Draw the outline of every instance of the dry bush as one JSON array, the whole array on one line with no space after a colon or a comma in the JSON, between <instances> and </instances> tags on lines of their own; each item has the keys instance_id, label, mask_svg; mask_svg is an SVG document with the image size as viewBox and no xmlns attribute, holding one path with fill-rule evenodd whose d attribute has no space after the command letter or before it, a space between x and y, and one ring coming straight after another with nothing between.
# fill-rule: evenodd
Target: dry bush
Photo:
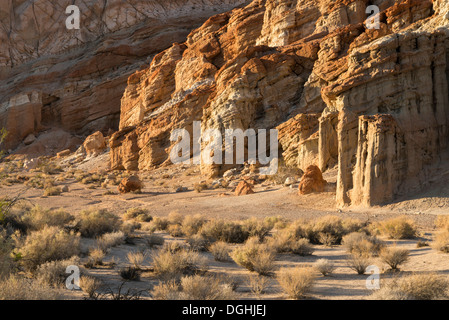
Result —
<instances>
[{"instance_id":1,"label":"dry bush","mask_svg":"<svg viewBox=\"0 0 449 320\"><path fill-rule=\"evenodd\" d=\"M140 270L143 263L145 259L145 254L141 252L128 252L127 257L128 261L132 264L134 268Z\"/></svg>"},{"instance_id":2,"label":"dry bush","mask_svg":"<svg viewBox=\"0 0 449 320\"><path fill-rule=\"evenodd\" d=\"M44 229L32 232L28 235L22 245L20 246L19 251L22 257L21 262L24 267L29 270L35 270L40 265L49 261L68 259L79 254L80 248L79 249L80 236L73 233L67 233L56 227L45 227Z\"/></svg>"},{"instance_id":3,"label":"dry bush","mask_svg":"<svg viewBox=\"0 0 449 320\"><path fill-rule=\"evenodd\" d=\"M250 218L252 219L245 220L243 223L243 227L246 232L247 232L249 237L258 237L260 242L264 241L265 237L269 234L273 227L272 224L269 223L265 221L260 221L255 218Z\"/></svg>"},{"instance_id":4,"label":"dry bush","mask_svg":"<svg viewBox=\"0 0 449 320\"><path fill-rule=\"evenodd\" d=\"M162 236L154 234L152 234L145 238L145 241L148 246L148 247L153 248L156 246L160 246L164 245L165 240L164 239Z\"/></svg>"},{"instance_id":5,"label":"dry bush","mask_svg":"<svg viewBox=\"0 0 449 320\"><path fill-rule=\"evenodd\" d=\"M136 220L140 222L151 222L154 218L149 214L148 210L140 208L130 208L124 215L124 219L127 220Z\"/></svg>"},{"instance_id":6,"label":"dry bush","mask_svg":"<svg viewBox=\"0 0 449 320\"><path fill-rule=\"evenodd\" d=\"M152 255L153 261L154 271L159 277L165 281L173 280L179 280L184 275L190 275L206 271L208 267L207 259L196 252L184 249L174 250L163 249Z\"/></svg>"},{"instance_id":7,"label":"dry bush","mask_svg":"<svg viewBox=\"0 0 449 320\"><path fill-rule=\"evenodd\" d=\"M209 251L211 252L214 257L216 261L224 262L232 260L231 259L230 254L232 250L228 243L222 241L218 241L213 244L209 247Z\"/></svg>"},{"instance_id":8,"label":"dry bush","mask_svg":"<svg viewBox=\"0 0 449 320\"><path fill-rule=\"evenodd\" d=\"M96 299L97 295L97 291L101 289L102 285L102 282L97 278L90 276L81 276L80 279L79 285L82 291L87 294L90 299Z\"/></svg>"},{"instance_id":9,"label":"dry bush","mask_svg":"<svg viewBox=\"0 0 449 320\"><path fill-rule=\"evenodd\" d=\"M316 270L324 276L327 276L333 273L333 272L336 268L334 264L327 259L320 259L315 262L314 267Z\"/></svg>"},{"instance_id":10,"label":"dry bush","mask_svg":"<svg viewBox=\"0 0 449 320\"><path fill-rule=\"evenodd\" d=\"M184 220L184 216L179 213L180 212L174 211L169 213L168 218L169 223L173 225L177 225L181 226L182 225Z\"/></svg>"},{"instance_id":11,"label":"dry bush","mask_svg":"<svg viewBox=\"0 0 449 320\"><path fill-rule=\"evenodd\" d=\"M127 281L139 281L140 279L140 270L134 267L124 267L119 270L119 274L121 277L123 279Z\"/></svg>"},{"instance_id":12,"label":"dry bush","mask_svg":"<svg viewBox=\"0 0 449 320\"><path fill-rule=\"evenodd\" d=\"M120 245L124 243L126 238L124 232L120 231L117 232L105 233L97 240L97 244L99 248L105 252L109 249Z\"/></svg>"},{"instance_id":13,"label":"dry bush","mask_svg":"<svg viewBox=\"0 0 449 320\"><path fill-rule=\"evenodd\" d=\"M417 234L417 230L413 221L404 216L403 217L399 217L380 222L378 225L378 229L380 233L387 236L391 239L411 239L415 238Z\"/></svg>"},{"instance_id":14,"label":"dry bush","mask_svg":"<svg viewBox=\"0 0 449 320\"><path fill-rule=\"evenodd\" d=\"M203 237L207 238L212 241L223 241L229 243L242 243L246 241L249 237L249 233L239 224L233 222L229 222L222 220L213 220L204 224L200 232Z\"/></svg>"},{"instance_id":15,"label":"dry bush","mask_svg":"<svg viewBox=\"0 0 449 320\"><path fill-rule=\"evenodd\" d=\"M445 215L438 215L435 223L437 228L441 229L445 229L449 230L449 216Z\"/></svg>"},{"instance_id":16,"label":"dry bush","mask_svg":"<svg viewBox=\"0 0 449 320\"><path fill-rule=\"evenodd\" d=\"M353 232L343 237L342 242L349 254L353 254L367 256L378 256L380 251L384 247L384 243L379 240L373 236L369 236L365 233L361 232Z\"/></svg>"},{"instance_id":17,"label":"dry bush","mask_svg":"<svg viewBox=\"0 0 449 320\"><path fill-rule=\"evenodd\" d=\"M347 258L348 263L350 268L357 272L357 274L361 275L365 274L367 267L371 265L371 258L366 256L355 254L350 254Z\"/></svg>"},{"instance_id":18,"label":"dry bush","mask_svg":"<svg viewBox=\"0 0 449 320\"><path fill-rule=\"evenodd\" d=\"M181 278L180 285L173 281L156 286L153 290L152 295L155 300L195 300L199 301L208 300L234 300L236 297L231 285L228 283L224 283L220 277L195 275Z\"/></svg>"},{"instance_id":19,"label":"dry bush","mask_svg":"<svg viewBox=\"0 0 449 320\"><path fill-rule=\"evenodd\" d=\"M205 221L204 217L200 215L197 215L193 216L189 215L184 218L184 220L182 226L183 233L188 236L192 236L197 234L202 229L200 228L204 225Z\"/></svg>"},{"instance_id":20,"label":"dry bush","mask_svg":"<svg viewBox=\"0 0 449 320\"><path fill-rule=\"evenodd\" d=\"M379 290L376 291L370 298L374 300L444 300L448 299L448 294L449 282L446 276L440 275L433 273L429 273L425 274L415 274L390 281Z\"/></svg>"},{"instance_id":21,"label":"dry bush","mask_svg":"<svg viewBox=\"0 0 449 320\"><path fill-rule=\"evenodd\" d=\"M187 243L191 246L190 247L193 251L197 251L201 252L203 251L207 251L208 248L210 244L210 241L202 236L198 234L195 234L187 239Z\"/></svg>"},{"instance_id":22,"label":"dry bush","mask_svg":"<svg viewBox=\"0 0 449 320\"><path fill-rule=\"evenodd\" d=\"M92 209L90 210L86 210L81 212L78 224L79 231L83 237L94 238L102 235L108 233L114 232L119 230L121 225L120 219L115 215L106 210L102 209L98 210Z\"/></svg>"},{"instance_id":23,"label":"dry bush","mask_svg":"<svg viewBox=\"0 0 449 320\"><path fill-rule=\"evenodd\" d=\"M193 188L197 193L201 193L203 191L208 189L210 187L206 184L208 183L198 183L194 184Z\"/></svg>"},{"instance_id":24,"label":"dry bush","mask_svg":"<svg viewBox=\"0 0 449 320\"><path fill-rule=\"evenodd\" d=\"M35 206L25 213L22 218L23 222L27 227L29 229L34 231L39 230L47 226L63 227L70 223L74 220L74 217L70 214L62 210L46 210L39 206Z\"/></svg>"},{"instance_id":25,"label":"dry bush","mask_svg":"<svg viewBox=\"0 0 449 320\"><path fill-rule=\"evenodd\" d=\"M13 241L8 237L7 236L5 232L0 232L0 281L4 278L9 276L13 269L14 265L13 259L11 257L11 252L13 249Z\"/></svg>"},{"instance_id":26,"label":"dry bush","mask_svg":"<svg viewBox=\"0 0 449 320\"><path fill-rule=\"evenodd\" d=\"M61 292L55 289L49 288L43 286L35 280L25 279L15 275L11 275L10 277L0 282L0 300L22 300L20 301L29 300L60 300L64 297Z\"/></svg>"},{"instance_id":27,"label":"dry bush","mask_svg":"<svg viewBox=\"0 0 449 320\"><path fill-rule=\"evenodd\" d=\"M151 223L153 225L154 225L155 230L163 231L167 230L168 226L170 225L169 220L165 218L155 217Z\"/></svg>"},{"instance_id":28,"label":"dry bush","mask_svg":"<svg viewBox=\"0 0 449 320\"><path fill-rule=\"evenodd\" d=\"M314 250L308 239L302 238L298 239L288 230L284 230L281 232L277 233L274 237L269 239L268 244L272 247L279 253L290 253L297 254L301 256L308 256L313 254Z\"/></svg>"},{"instance_id":29,"label":"dry bush","mask_svg":"<svg viewBox=\"0 0 449 320\"><path fill-rule=\"evenodd\" d=\"M169 234L173 237L180 237L184 236L181 225L175 224L171 224L173 225L169 225L167 230Z\"/></svg>"},{"instance_id":30,"label":"dry bush","mask_svg":"<svg viewBox=\"0 0 449 320\"><path fill-rule=\"evenodd\" d=\"M46 197L53 196L57 196L61 195L62 191L61 188L57 187L48 187L44 189L44 191L43 196Z\"/></svg>"},{"instance_id":31,"label":"dry bush","mask_svg":"<svg viewBox=\"0 0 449 320\"><path fill-rule=\"evenodd\" d=\"M103 250L99 248L95 248L95 249L90 250L89 255L87 266L91 267L95 266L99 266L103 265L103 260L105 257L105 253Z\"/></svg>"},{"instance_id":32,"label":"dry bush","mask_svg":"<svg viewBox=\"0 0 449 320\"><path fill-rule=\"evenodd\" d=\"M288 294L289 298L294 299L299 299L303 297L308 293L309 293L313 286L316 278L316 274L313 268L281 268L278 274L277 278L280 285L284 291Z\"/></svg>"},{"instance_id":33,"label":"dry bush","mask_svg":"<svg viewBox=\"0 0 449 320\"><path fill-rule=\"evenodd\" d=\"M432 247L436 250L446 253L449 253L449 230L444 230L437 233L437 234L435 239L432 244Z\"/></svg>"},{"instance_id":34,"label":"dry bush","mask_svg":"<svg viewBox=\"0 0 449 320\"><path fill-rule=\"evenodd\" d=\"M51 261L43 264L38 267L34 273L37 281L44 286L48 286L56 288L62 288L65 286L65 282L69 274L65 273L68 266L80 266L80 257L72 257L71 259L59 261Z\"/></svg>"},{"instance_id":35,"label":"dry bush","mask_svg":"<svg viewBox=\"0 0 449 320\"><path fill-rule=\"evenodd\" d=\"M244 245L233 250L230 255L233 260L239 265L243 267L252 272L256 272L260 275L269 275L275 268L276 251L273 248L266 244L260 244L257 237L254 238L250 238Z\"/></svg>"},{"instance_id":36,"label":"dry bush","mask_svg":"<svg viewBox=\"0 0 449 320\"><path fill-rule=\"evenodd\" d=\"M397 270L399 265L400 265L408 261L410 252L406 249L394 248L384 248L380 253L380 257L384 263L388 264L392 270Z\"/></svg>"},{"instance_id":37,"label":"dry bush","mask_svg":"<svg viewBox=\"0 0 449 320\"><path fill-rule=\"evenodd\" d=\"M250 275L248 278L248 285L252 293L259 299L266 292L269 287L270 279L264 276L254 275Z\"/></svg>"}]
</instances>

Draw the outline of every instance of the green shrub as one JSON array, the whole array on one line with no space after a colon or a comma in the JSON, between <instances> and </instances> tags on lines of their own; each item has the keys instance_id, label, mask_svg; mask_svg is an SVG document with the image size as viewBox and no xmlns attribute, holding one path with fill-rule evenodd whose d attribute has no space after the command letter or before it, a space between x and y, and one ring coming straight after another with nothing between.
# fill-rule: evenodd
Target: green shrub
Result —
<instances>
[{"instance_id":1,"label":"green shrub","mask_svg":"<svg viewBox=\"0 0 449 320\"><path fill-rule=\"evenodd\" d=\"M272 247L271 247L266 244L260 244L257 237L255 238L250 238L244 245L233 250L230 255L233 260L239 265L243 267L252 272L256 272L260 275L269 275L275 268L275 264L276 254Z\"/></svg>"},{"instance_id":2,"label":"green shrub","mask_svg":"<svg viewBox=\"0 0 449 320\"><path fill-rule=\"evenodd\" d=\"M391 239L411 239L415 238L417 234L417 230L415 226L413 221L408 219L405 217L399 217L380 222L378 227L381 234L388 236Z\"/></svg>"}]
</instances>

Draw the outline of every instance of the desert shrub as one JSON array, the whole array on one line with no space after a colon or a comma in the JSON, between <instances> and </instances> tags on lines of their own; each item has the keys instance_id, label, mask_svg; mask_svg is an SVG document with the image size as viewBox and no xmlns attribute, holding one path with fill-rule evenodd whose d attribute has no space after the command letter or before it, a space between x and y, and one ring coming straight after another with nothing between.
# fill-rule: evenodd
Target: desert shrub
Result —
<instances>
[{"instance_id":1,"label":"desert shrub","mask_svg":"<svg viewBox=\"0 0 449 320\"><path fill-rule=\"evenodd\" d=\"M195 300L199 301L206 300L231 300L235 299L235 294L229 284L223 283L219 277L209 276L202 276L197 275L193 276L182 277L180 285L174 282L163 283L157 286L153 289L152 295L155 300Z\"/></svg>"},{"instance_id":2,"label":"desert shrub","mask_svg":"<svg viewBox=\"0 0 449 320\"><path fill-rule=\"evenodd\" d=\"M119 270L119 274L121 277L123 279L127 281L139 281L140 279L140 270L134 267L124 267Z\"/></svg>"},{"instance_id":3,"label":"desert shrub","mask_svg":"<svg viewBox=\"0 0 449 320\"><path fill-rule=\"evenodd\" d=\"M103 259L104 259L106 254L105 253L102 249L98 248L94 248L89 251L88 263L87 261L86 267L90 267L99 266L103 265Z\"/></svg>"},{"instance_id":4,"label":"desert shrub","mask_svg":"<svg viewBox=\"0 0 449 320\"><path fill-rule=\"evenodd\" d=\"M164 245L165 240L164 239L162 236L154 234L152 234L145 238L146 245L147 244L150 248L154 248L156 246L160 246Z\"/></svg>"},{"instance_id":5,"label":"desert shrub","mask_svg":"<svg viewBox=\"0 0 449 320\"><path fill-rule=\"evenodd\" d=\"M173 225L169 225L167 230L169 234L173 237L182 237L184 235L181 226L177 224L171 224Z\"/></svg>"},{"instance_id":6,"label":"desert shrub","mask_svg":"<svg viewBox=\"0 0 449 320\"><path fill-rule=\"evenodd\" d=\"M106 233L105 233L97 240L97 244L100 249L104 251L106 251L111 248L114 247L118 246L124 243L126 238L125 234L121 231L116 232Z\"/></svg>"},{"instance_id":7,"label":"desert shrub","mask_svg":"<svg viewBox=\"0 0 449 320\"><path fill-rule=\"evenodd\" d=\"M267 290L270 282L268 277L256 275L250 275L247 282L250 289L253 294L259 299Z\"/></svg>"},{"instance_id":8,"label":"desert shrub","mask_svg":"<svg viewBox=\"0 0 449 320\"><path fill-rule=\"evenodd\" d=\"M211 252L214 257L215 261L222 261L220 262L230 261L231 257L230 256L231 251L232 251L228 243L222 241L218 241L213 244L209 247L209 251Z\"/></svg>"},{"instance_id":9,"label":"desert shrub","mask_svg":"<svg viewBox=\"0 0 449 320\"><path fill-rule=\"evenodd\" d=\"M343 219L339 217L330 215L319 218L312 222L312 226L308 228L306 236L313 243L319 243L323 244L322 240L326 239L327 241L326 245L336 245L341 244L342 238L346 235L353 232L359 231L364 225L358 220L347 218L348 219Z\"/></svg>"},{"instance_id":10,"label":"desert shrub","mask_svg":"<svg viewBox=\"0 0 449 320\"><path fill-rule=\"evenodd\" d=\"M133 221L131 222L127 222L122 225L120 229L125 235L126 238L131 237L132 237L132 235L136 230L140 230L142 227L142 226L139 222Z\"/></svg>"},{"instance_id":11,"label":"desert shrub","mask_svg":"<svg viewBox=\"0 0 449 320\"><path fill-rule=\"evenodd\" d=\"M145 259L145 254L141 252L129 252L127 255L128 262L132 264L134 268L140 270L143 263Z\"/></svg>"},{"instance_id":12,"label":"desert shrub","mask_svg":"<svg viewBox=\"0 0 449 320\"><path fill-rule=\"evenodd\" d=\"M184 249L174 250L176 251L170 250L162 249L153 255L153 260L154 272L162 279L166 281L169 280L179 280L184 275L192 275L201 272L206 271L208 267L207 263L207 259L203 257L196 252Z\"/></svg>"},{"instance_id":13,"label":"desert shrub","mask_svg":"<svg viewBox=\"0 0 449 320\"><path fill-rule=\"evenodd\" d=\"M373 236L369 236L365 233L361 232L353 232L343 237L342 242L346 249L350 254L362 255L367 256L378 256L379 252L384 246L383 242L382 242Z\"/></svg>"},{"instance_id":14,"label":"desert shrub","mask_svg":"<svg viewBox=\"0 0 449 320\"><path fill-rule=\"evenodd\" d=\"M416 237L417 231L413 221L408 219L405 217L399 217L380 222L378 225L378 229L380 233L387 236L391 239L411 239Z\"/></svg>"},{"instance_id":15,"label":"desert shrub","mask_svg":"<svg viewBox=\"0 0 449 320\"><path fill-rule=\"evenodd\" d=\"M11 252L13 249L13 242L8 236L7 238L6 232L0 232L0 280L1 280L6 277L11 273L14 266L14 263L12 258L11 257Z\"/></svg>"},{"instance_id":16,"label":"desert shrub","mask_svg":"<svg viewBox=\"0 0 449 320\"><path fill-rule=\"evenodd\" d=\"M448 229L449 231L449 216L445 215L439 215L436 220L435 223L436 227L440 229Z\"/></svg>"},{"instance_id":17,"label":"desert shrub","mask_svg":"<svg viewBox=\"0 0 449 320\"><path fill-rule=\"evenodd\" d=\"M60 291L50 288L43 286L38 282L34 280L22 278L16 275L11 275L10 277L0 282L0 300L59 300L64 297Z\"/></svg>"},{"instance_id":18,"label":"desert shrub","mask_svg":"<svg viewBox=\"0 0 449 320\"><path fill-rule=\"evenodd\" d=\"M279 283L282 288L288 295L292 299L299 299L305 296L313 287L316 276L315 272L313 268L282 268L279 272L277 278Z\"/></svg>"},{"instance_id":19,"label":"desert shrub","mask_svg":"<svg viewBox=\"0 0 449 320\"><path fill-rule=\"evenodd\" d=\"M189 247L194 251L207 251L209 244L210 246L210 241L202 236L198 234L195 234L187 239L187 243L191 246Z\"/></svg>"},{"instance_id":20,"label":"desert shrub","mask_svg":"<svg viewBox=\"0 0 449 320\"><path fill-rule=\"evenodd\" d=\"M45 197L54 196L58 196L62 193L61 188L57 187L48 187L44 189L44 191L43 196Z\"/></svg>"},{"instance_id":21,"label":"desert shrub","mask_svg":"<svg viewBox=\"0 0 449 320\"><path fill-rule=\"evenodd\" d=\"M313 254L314 250L308 239L303 238L297 239L291 232L287 230L283 230L282 232L277 233L274 237L269 239L268 244L275 250L279 253L290 253L297 254L301 256L307 256Z\"/></svg>"},{"instance_id":22,"label":"desert shrub","mask_svg":"<svg viewBox=\"0 0 449 320\"><path fill-rule=\"evenodd\" d=\"M208 185L205 183L197 183L195 184L194 184L193 188L197 193L201 193L203 191L208 189Z\"/></svg>"},{"instance_id":23,"label":"desert shrub","mask_svg":"<svg viewBox=\"0 0 449 320\"><path fill-rule=\"evenodd\" d=\"M79 244L80 240L79 235L72 233L67 233L56 227L46 227L41 230L32 232L28 235L22 245L20 246L19 251L22 258L21 262L24 267L29 270L35 270L40 265L49 261L68 259L79 254Z\"/></svg>"},{"instance_id":24,"label":"desert shrub","mask_svg":"<svg viewBox=\"0 0 449 320\"><path fill-rule=\"evenodd\" d=\"M163 231L167 230L168 226L170 225L169 220L165 218L155 217L151 223L153 225L154 225L155 230Z\"/></svg>"},{"instance_id":25,"label":"desert shrub","mask_svg":"<svg viewBox=\"0 0 449 320\"><path fill-rule=\"evenodd\" d=\"M388 264L392 270L397 270L399 265L400 265L408 261L410 252L406 249L394 248L384 248L380 253L380 257L384 263Z\"/></svg>"},{"instance_id":26,"label":"desert shrub","mask_svg":"<svg viewBox=\"0 0 449 320\"><path fill-rule=\"evenodd\" d=\"M316 270L324 276L327 276L331 274L335 269L336 268L334 264L327 259L320 259L315 262L314 267Z\"/></svg>"},{"instance_id":27,"label":"desert shrub","mask_svg":"<svg viewBox=\"0 0 449 320\"><path fill-rule=\"evenodd\" d=\"M265 237L269 234L273 227L272 225L264 221L260 221L255 218L251 218L243 222L243 229L247 232L249 237L258 237L261 242L265 239Z\"/></svg>"},{"instance_id":28,"label":"desert shrub","mask_svg":"<svg viewBox=\"0 0 449 320\"><path fill-rule=\"evenodd\" d=\"M113 232L119 230L121 223L120 219L116 215L106 210L102 209L98 210L92 209L90 210L86 210L81 212L78 224L79 231L83 237L92 238L100 236L104 234Z\"/></svg>"},{"instance_id":29,"label":"desert shrub","mask_svg":"<svg viewBox=\"0 0 449 320\"><path fill-rule=\"evenodd\" d=\"M74 217L70 214L62 210L46 210L39 206L35 206L25 213L22 218L24 224L31 230L39 230L47 226L63 227L70 223L74 220Z\"/></svg>"},{"instance_id":30,"label":"desert shrub","mask_svg":"<svg viewBox=\"0 0 449 320\"><path fill-rule=\"evenodd\" d=\"M140 208L134 208L127 210L127 211L124 215L124 219L127 220L132 220L132 219L136 220L140 222L149 222L153 220L153 217L149 214L148 210Z\"/></svg>"},{"instance_id":31,"label":"desert shrub","mask_svg":"<svg viewBox=\"0 0 449 320\"><path fill-rule=\"evenodd\" d=\"M182 226L183 233L188 236L192 236L197 234L198 233L205 222L205 220L201 215L197 215L193 216L190 215L185 217Z\"/></svg>"},{"instance_id":32,"label":"desert shrub","mask_svg":"<svg viewBox=\"0 0 449 320\"><path fill-rule=\"evenodd\" d=\"M87 294L90 299L96 299L97 295L97 291L101 289L102 285L102 282L97 278L90 276L81 276L80 279L79 285L82 291Z\"/></svg>"},{"instance_id":33,"label":"desert shrub","mask_svg":"<svg viewBox=\"0 0 449 320\"><path fill-rule=\"evenodd\" d=\"M250 238L244 245L233 250L230 255L233 260L239 265L243 267L252 272L256 272L261 275L269 275L275 268L275 262L276 254L274 249L266 244L260 244L257 237L255 238Z\"/></svg>"},{"instance_id":34,"label":"desert shrub","mask_svg":"<svg viewBox=\"0 0 449 320\"><path fill-rule=\"evenodd\" d=\"M168 218L169 223L173 225L177 225L181 226L182 225L184 220L184 216L179 213L180 212L174 211L169 213Z\"/></svg>"},{"instance_id":35,"label":"desert shrub","mask_svg":"<svg viewBox=\"0 0 449 320\"><path fill-rule=\"evenodd\" d=\"M436 234L436 236L435 239L432 244L432 247L437 250L445 253L449 253L449 230L443 230Z\"/></svg>"},{"instance_id":36,"label":"desert shrub","mask_svg":"<svg viewBox=\"0 0 449 320\"><path fill-rule=\"evenodd\" d=\"M347 258L348 263L350 268L357 272L357 274L361 275L365 274L366 270L371 264L371 258L363 255L354 254L350 254Z\"/></svg>"},{"instance_id":37,"label":"desert shrub","mask_svg":"<svg viewBox=\"0 0 449 320\"><path fill-rule=\"evenodd\" d=\"M249 233L243 229L241 225L233 222L229 222L222 220L212 220L203 225L201 229L201 235L206 238L210 239L212 241L223 241L229 243L242 243L246 241L249 237Z\"/></svg>"},{"instance_id":38,"label":"desert shrub","mask_svg":"<svg viewBox=\"0 0 449 320\"><path fill-rule=\"evenodd\" d=\"M373 294L370 298L376 300L444 300L448 299L448 293L449 283L446 276L439 275L434 273L429 273L425 274L414 274L412 275L394 279L388 282L375 292Z\"/></svg>"},{"instance_id":39,"label":"desert shrub","mask_svg":"<svg viewBox=\"0 0 449 320\"><path fill-rule=\"evenodd\" d=\"M80 261L79 257L73 257L67 260L53 261L47 262L39 266L34 273L37 280L41 285L48 286L58 288L64 287L66 279L70 275L65 272L68 266L80 266Z\"/></svg>"}]
</instances>

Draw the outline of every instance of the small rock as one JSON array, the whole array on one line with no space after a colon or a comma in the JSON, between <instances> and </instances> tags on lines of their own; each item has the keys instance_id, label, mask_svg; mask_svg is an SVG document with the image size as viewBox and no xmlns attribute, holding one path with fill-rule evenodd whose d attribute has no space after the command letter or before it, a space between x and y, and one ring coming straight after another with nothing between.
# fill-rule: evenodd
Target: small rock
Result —
<instances>
[{"instance_id":1,"label":"small rock","mask_svg":"<svg viewBox=\"0 0 449 320\"><path fill-rule=\"evenodd\" d=\"M67 187L66 185L62 187L61 191L64 193L70 192L69 191L68 185Z\"/></svg>"},{"instance_id":2,"label":"small rock","mask_svg":"<svg viewBox=\"0 0 449 320\"><path fill-rule=\"evenodd\" d=\"M292 184L296 183L296 179L293 177L290 177L286 178L286 179L284 183L284 186L288 187L289 186L294 185Z\"/></svg>"},{"instance_id":3,"label":"small rock","mask_svg":"<svg viewBox=\"0 0 449 320\"><path fill-rule=\"evenodd\" d=\"M36 138L34 134L31 134L27 136L24 141L23 141L25 145L29 145L33 143L36 139Z\"/></svg>"},{"instance_id":4,"label":"small rock","mask_svg":"<svg viewBox=\"0 0 449 320\"><path fill-rule=\"evenodd\" d=\"M176 193L187 192L188 190L188 188L187 187L183 187L181 186L176 189Z\"/></svg>"},{"instance_id":5,"label":"small rock","mask_svg":"<svg viewBox=\"0 0 449 320\"><path fill-rule=\"evenodd\" d=\"M36 158L29 160L25 160L24 162L24 166L23 166L26 171L27 169L27 171L36 169L39 165L39 161L40 162L38 158Z\"/></svg>"},{"instance_id":6,"label":"small rock","mask_svg":"<svg viewBox=\"0 0 449 320\"><path fill-rule=\"evenodd\" d=\"M57 158L60 158L65 157L69 155L70 155L71 151L68 149L62 151L58 153L57 154Z\"/></svg>"},{"instance_id":7,"label":"small rock","mask_svg":"<svg viewBox=\"0 0 449 320\"><path fill-rule=\"evenodd\" d=\"M233 176L236 175L237 171L238 170L234 168L234 169L229 170L224 173L223 176L224 178L228 178Z\"/></svg>"}]
</instances>

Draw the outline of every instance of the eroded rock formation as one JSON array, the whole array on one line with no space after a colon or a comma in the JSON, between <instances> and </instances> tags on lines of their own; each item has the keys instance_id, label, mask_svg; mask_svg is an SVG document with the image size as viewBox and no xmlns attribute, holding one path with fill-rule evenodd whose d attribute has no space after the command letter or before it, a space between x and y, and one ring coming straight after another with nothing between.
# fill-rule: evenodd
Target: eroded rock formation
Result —
<instances>
[{"instance_id":1,"label":"eroded rock formation","mask_svg":"<svg viewBox=\"0 0 449 320\"><path fill-rule=\"evenodd\" d=\"M440 152L447 147L449 115L449 35L448 2L441 0L254 0L247 6L212 17L204 25L190 33L185 43L178 43L154 57L149 67L131 75L122 101L120 131L111 138L111 162L114 169L146 169L170 163L169 153L173 145L169 138L174 129L185 128L191 131L194 121L201 121L202 129L264 129L277 128L286 164L304 169L315 164L323 171L338 165L337 202L340 206L352 204L374 205L388 202L403 194L423 187L429 178L426 167L438 161ZM364 23L367 18L366 8L369 4L380 7L380 29L368 29ZM204 174L214 176L228 168L220 165L202 167Z\"/></svg>"},{"instance_id":2,"label":"eroded rock formation","mask_svg":"<svg viewBox=\"0 0 449 320\"><path fill-rule=\"evenodd\" d=\"M6 127L9 133L4 148L13 150L30 134L36 134L56 127L71 133L85 136L98 130L106 134L109 129L118 130L120 114L120 100L126 87L128 77L151 60L154 55L169 47L175 42L183 42L191 30L200 25L212 15L229 10L248 1L242 0L172 0L168 1L148 0L121 1L117 0L60 0L56 1L42 0L2 0L0 8L0 127ZM68 30L65 23L68 16L65 9L70 5L78 5L81 15L80 30Z\"/></svg>"}]
</instances>

